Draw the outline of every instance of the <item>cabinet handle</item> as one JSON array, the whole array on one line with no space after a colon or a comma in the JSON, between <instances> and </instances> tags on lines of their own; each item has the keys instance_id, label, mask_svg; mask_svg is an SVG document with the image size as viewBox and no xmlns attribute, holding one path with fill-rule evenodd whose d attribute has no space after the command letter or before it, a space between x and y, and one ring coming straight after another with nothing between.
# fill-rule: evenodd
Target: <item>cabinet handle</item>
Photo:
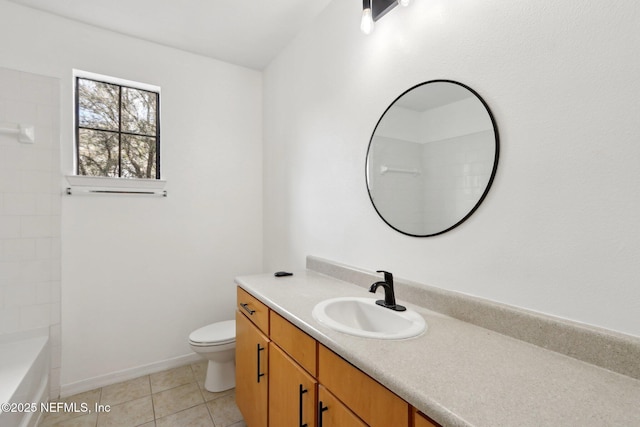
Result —
<instances>
[{"instance_id":1,"label":"cabinet handle","mask_svg":"<svg viewBox=\"0 0 640 427\"><path fill-rule=\"evenodd\" d=\"M240 305L243 309L249 313L249 315L253 315L255 312L256 311L249 308L248 307L248 303L240 303Z\"/></svg>"},{"instance_id":2,"label":"cabinet handle","mask_svg":"<svg viewBox=\"0 0 640 427\"><path fill-rule=\"evenodd\" d=\"M328 407L324 406L322 401L319 401L318 404L318 418L317 427L322 427L323 421L323 415L322 415L324 411L328 410Z\"/></svg>"},{"instance_id":3,"label":"cabinet handle","mask_svg":"<svg viewBox=\"0 0 640 427\"><path fill-rule=\"evenodd\" d=\"M260 373L260 368L261 364L260 361L261 351L265 350L265 347L261 347L259 343L257 345L257 383L260 383L260 378L265 375L264 373Z\"/></svg>"},{"instance_id":4,"label":"cabinet handle","mask_svg":"<svg viewBox=\"0 0 640 427\"><path fill-rule=\"evenodd\" d=\"M303 394L308 392L308 390L304 388L302 384L300 384L299 387L299 426L302 427L307 427L307 423L303 423Z\"/></svg>"}]
</instances>

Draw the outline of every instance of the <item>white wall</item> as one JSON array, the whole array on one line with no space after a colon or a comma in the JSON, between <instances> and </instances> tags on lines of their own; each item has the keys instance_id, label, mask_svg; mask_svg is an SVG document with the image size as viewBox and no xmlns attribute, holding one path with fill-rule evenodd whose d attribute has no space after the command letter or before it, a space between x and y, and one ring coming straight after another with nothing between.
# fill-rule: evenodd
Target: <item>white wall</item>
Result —
<instances>
[{"instance_id":1,"label":"white wall","mask_svg":"<svg viewBox=\"0 0 640 427\"><path fill-rule=\"evenodd\" d=\"M90 27L0 0L0 66L59 78L61 83L61 174L72 173L72 68L161 86L162 174L167 181L168 198L101 196L62 196L62 376L63 394L112 379L119 372L164 362L192 353L187 344L188 332L209 322L232 318L235 301L234 276L262 271L261 141L262 89L261 73Z\"/></svg>"},{"instance_id":2,"label":"white wall","mask_svg":"<svg viewBox=\"0 0 640 427\"><path fill-rule=\"evenodd\" d=\"M395 9L378 22L374 33L367 37L359 32L360 2L335 0L305 33L301 34L267 69L264 76L265 266L268 270L302 268L308 253L372 270L388 269L398 276L640 336L640 262L640 167L640 119L640 51L640 7L636 1L623 0L612 3L579 0L530 2L499 0L416 0L407 9ZM377 216L367 197L364 169L368 140L379 117L398 94L418 83L435 79L453 79L469 85L483 97L495 115L501 138L500 162L495 181L484 203L467 222L450 232L433 238L412 238L393 231Z\"/></svg>"}]
</instances>

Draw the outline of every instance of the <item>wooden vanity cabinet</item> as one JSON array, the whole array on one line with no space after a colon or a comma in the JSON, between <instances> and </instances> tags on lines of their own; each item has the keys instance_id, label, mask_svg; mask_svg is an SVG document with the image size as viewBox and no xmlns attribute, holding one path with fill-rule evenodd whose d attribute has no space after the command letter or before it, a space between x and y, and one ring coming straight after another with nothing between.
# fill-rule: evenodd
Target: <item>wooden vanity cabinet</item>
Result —
<instances>
[{"instance_id":1,"label":"wooden vanity cabinet","mask_svg":"<svg viewBox=\"0 0 640 427\"><path fill-rule=\"evenodd\" d=\"M253 427L268 427L268 385L269 377L268 373L269 359L268 314L268 308L261 303L254 299L247 299L245 292L238 288L238 311L236 311L236 402L248 426Z\"/></svg>"},{"instance_id":2,"label":"wooden vanity cabinet","mask_svg":"<svg viewBox=\"0 0 640 427\"><path fill-rule=\"evenodd\" d=\"M236 401L248 427L439 427L398 396L302 331L242 289L238 287L238 308L236 315Z\"/></svg>"},{"instance_id":3,"label":"wooden vanity cabinet","mask_svg":"<svg viewBox=\"0 0 640 427\"><path fill-rule=\"evenodd\" d=\"M317 374L317 347L316 340L299 329L274 311L270 311L270 339L288 354L303 368L315 378Z\"/></svg>"},{"instance_id":4,"label":"wooden vanity cabinet","mask_svg":"<svg viewBox=\"0 0 640 427\"><path fill-rule=\"evenodd\" d=\"M270 350L269 411L269 426L316 427L317 382L315 378L316 368L316 341L272 310L269 316L271 346Z\"/></svg>"},{"instance_id":5,"label":"wooden vanity cabinet","mask_svg":"<svg viewBox=\"0 0 640 427\"><path fill-rule=\"evenodd\" d=\"M269 336L269 308L249 293L238 287L237 290L237 309L241 312L266 335Z\"/></svg>"},{"instance_id":6,"label":"wooden vanity cabinet","mask_svg":"<svg viewBox=\"0 0 640 427\"><path fill-rule=\"evenodd\" d=\"M323 386L320 385L318 387L318 427L368 427L365 423L352 412L330 392Z\"/></svg>"},{"instance_id":7,"label":"wooden vanity cabinet","mask_svg":"<svg viewBox=\"0 0 640 427\"><path fill-rule=\"evenodd\" d=\"M322 345L319 345L318 354L318 381L325 387L368 425L372 427L409 426L409 404L402 399L361 371Z\"/></svg>"},{"instance_id":8,"label":"wooden vanity cabinet","mask_svg":"<svg viewBox=\"0 0 640 427\"><path fill-rule=\"evenodd\" d=\"M441 427L421 412L419 411L415 408L412 409L414 422L413 427Z\"/></svg>"},{"instance_id":9,"label":"wooden vanity cabinet","mask_svg":"<svg viewBox=\"0 0 640 427\"><path fill-rule=\"evenodd\" d=\"M270 345L269 372L269 426L316 427L317 381L302 368L272 341Z\"/></svg>"}]
</instances>

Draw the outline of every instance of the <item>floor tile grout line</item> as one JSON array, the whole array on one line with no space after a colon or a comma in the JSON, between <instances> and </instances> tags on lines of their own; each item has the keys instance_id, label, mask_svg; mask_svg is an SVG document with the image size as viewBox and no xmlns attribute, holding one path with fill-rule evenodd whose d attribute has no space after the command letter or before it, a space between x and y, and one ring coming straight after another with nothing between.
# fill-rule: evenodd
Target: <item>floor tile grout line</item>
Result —
<instances>
[{"instance_id":1,"label":"floor tile grout line","mask_svg":"<svg viewBox=\"0 0 640 427\"><path fill-rule=\"evenodd\" d=\"M153 399L153 394L151 386L151 375L147 375L148 380L149 390L150 394L149 395L151 399L152 408L153 416L154 427L156 426L156 414L155 403Z\"/></svg>"},{"instance_id":2,"label":"floor tile grout line","mask_svg":"<svg viewBox=\"0 0 640 427\"><path fill-rule=\"evenodd\" d=\"M211 419L212 423L214 427L217 427L216 423L213 416L210 406L206 403L205 404L207 411L208 412Z\"/></svg>"},{"instance_id":3,"label":"floor tile grout line","mask_svg":"<svg viewBox=\"0 0 640 427\"><path fill-rule=\"evenodd\" d=\"M201 405L205 405L210 421L214 427L218 427L209 404L222 398L230 395L233 391L215 393L210 396L210 401L206 398L204 385L200 387L199 378L203 372L198 373L194 362L185 366L189 366L190 380L184 383L154 393L152 387L151 374L146 375L121 382L124 383L130 381L138 380L143 377L146 377L149 393L110 406L115 407L129 403L139 399L147 398L151 398L152 412L153 419L140 425L151 423L156 425L159 418L157 416L154 395L188 385L192 385L198 390L201 401L186 408L183 408L171 414L163 415L165 417L189 410ZM105 386L93 390L89 390L83 393L93 392L97 394L97 403L103 405L102 401L105 396ZM57 423L66 423L82 415L82 413L67 419L60 419ZM102 414L97 412L94 427L98 427ZM158 374L169 372L178 367L155 373ZM74 397L70 396L64 400ZM69 401L74 401L77 399L73 399ZM239 422L230 425L238 424Z\"/></svg>"},{"instance_id":4,"label":"floor tile grout line","mask_svg":"<svg viewBox=\"0 0 640 427\"><path fill-rule=\"evenodd\" d=\"M98 402L99 404L102 403L102 396L104 387L100 387L99 391ZM99 412L96 416L95 422L95 426L93 427L98 427L99 420L100 416Z\"/></svg>"}]
</instances>

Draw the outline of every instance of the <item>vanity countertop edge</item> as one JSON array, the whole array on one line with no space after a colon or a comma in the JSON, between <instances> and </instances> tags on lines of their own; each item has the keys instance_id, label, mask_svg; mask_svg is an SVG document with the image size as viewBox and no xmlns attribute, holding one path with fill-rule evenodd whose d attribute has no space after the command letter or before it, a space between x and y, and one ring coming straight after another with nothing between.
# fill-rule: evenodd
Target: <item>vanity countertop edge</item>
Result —
<instances>
[{"instance_id":1,"label":"vanity countertop edge","mask_svg":"<svg viewBox=\"0 0 640 427\"><path fill-rule=\"evenodd\" d=\"M375 297L362 287L310 270L299 270L293 276L275 277L270 273L236 277L235 283L296 326L445 427L542 426L640 426L640 381L570 357L427 309L404 300L401 294L396 295L398 302L421 314L427 322L427 331L418 337L402 340L378 340L353 336L334 331L317 322L311 314L314 306L325 299L348 296Z\"/></svg>"}]
</instances>

